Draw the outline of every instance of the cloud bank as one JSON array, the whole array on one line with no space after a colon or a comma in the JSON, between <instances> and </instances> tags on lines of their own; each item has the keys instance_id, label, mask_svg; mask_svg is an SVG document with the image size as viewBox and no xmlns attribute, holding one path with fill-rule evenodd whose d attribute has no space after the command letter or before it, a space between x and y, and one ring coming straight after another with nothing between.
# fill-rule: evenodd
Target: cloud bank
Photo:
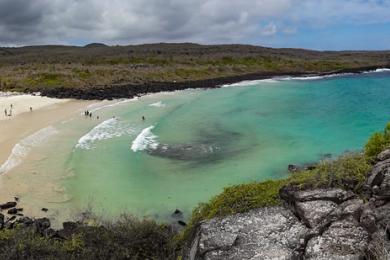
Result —
<instances>
[{"instance_id":1,"label":"cloud bank","mask_svg":"<svg viewBox=\"0 0 390 260\"><path fill-rule=\"evenodd\" d=\"M390 23L390 0L242 0L238 1L232 0L109 0L0 0L0 45L59 44L80 44L88 42L103 42L109 44L124 44L158 42L238 43L272 44L276 36L280 39L309 30L313 31L335 26L355 26L382 23Z\"/></svg>"}]
</instances>

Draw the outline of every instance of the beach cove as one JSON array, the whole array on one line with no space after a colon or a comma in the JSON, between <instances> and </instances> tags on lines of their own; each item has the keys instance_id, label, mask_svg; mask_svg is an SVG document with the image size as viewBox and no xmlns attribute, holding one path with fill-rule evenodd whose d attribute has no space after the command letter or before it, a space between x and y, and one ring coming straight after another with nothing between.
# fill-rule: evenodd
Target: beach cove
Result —
<instances>
[{"instance_id":1,"label":"beach cove","mask_svg":"<svg viewBox=\"0 0 390 260\"><path fill-rule=\"evenodd\" d=\"M207 200L227 186L251 181L282 178L286 176L288 164L302 164L314 162L329 156L335 157L348 150L360 149L368 137L383 126L389 119L390 108L387 101L390 95L389 74L384 72L333 77L276 79L246 82L209 90L190 90L153 94L130 100L102 101L65 101L18 115L11 120L1 121L1 144L1 158L2 168L17 143L22 144L24 139L32 136L39 144L29 147L30 151L17 166L2 173L0 179L2 202L16 196L20 197L22 206L32 215L45 216L60 221L89 209L105 217L111 218L125 212L140 216L147 216L166 221L177 207L187 216L198 203ZM93 118L86 118L83 113L87 109L93 113ZM41 211L42 206L50 210L46 213ZM21 125L29 125L25 130Z\"/></svg>"}]
</instances>

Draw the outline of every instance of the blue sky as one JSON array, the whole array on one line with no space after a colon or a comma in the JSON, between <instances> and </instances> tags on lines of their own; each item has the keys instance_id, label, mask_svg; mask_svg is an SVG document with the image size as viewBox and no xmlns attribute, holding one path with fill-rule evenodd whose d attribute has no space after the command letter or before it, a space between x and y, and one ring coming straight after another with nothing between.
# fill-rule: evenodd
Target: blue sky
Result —
<instances>
[{"instance_id":1,"label":"blue sky","mask_svg":"<svg viewBox=\"0 0 390 260\"><path fill-rule=\"evenodd\" d=\"M289 47L325 50L390 50L390 0L188 0L33 0L0 0L0 46L15 46L45 44L69 44L82 45L92 42L101 42L112 45L121 45L158 42L192 42L209 44L236 43L260 45L274 47Z\"/></svg>"}]
</instances>

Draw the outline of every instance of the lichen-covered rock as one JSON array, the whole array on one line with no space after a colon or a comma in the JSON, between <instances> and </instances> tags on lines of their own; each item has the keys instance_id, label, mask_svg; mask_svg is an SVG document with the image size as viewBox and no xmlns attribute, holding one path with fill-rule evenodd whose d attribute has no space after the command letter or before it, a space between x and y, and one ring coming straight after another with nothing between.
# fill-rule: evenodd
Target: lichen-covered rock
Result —
<instances>
[{"instance_id":1,"label":"lichen-covered rock","mask_svg":"<svg viewBox=\"0 0 390 260\"><path fill-rule=\"evenodd\" d=\"M379 161L383 161L389 159L390 159L390 149L387 149L383 151L377 156L377 158Z\"/></svg>"},{"instance_id":2,"label":"lichen-covered rock","mask_svg":"<svg viewBox=\"0 0 390 260\"><path fill-rule=\"evenodd\" d=\"M356 220L359 220L361 215L362 207L364 203L362 199L354 199L346 201L340 205L340 209L342 210L342 215L350 215L354 217L355 217Z\"/></svg>"},{"instance_id":3,"label":"lichen-covered rock","mask_svg":"<svg viewBox=\"0 0 390 260\"><path fill-rule=\"evenodd\" d=\"M206 259L210 260L219 259L290 259L294 258L296 253L295 249L299 247L308 229L303 225L291 211L282 207L269 207L254 210L248 213L232 215L222 219L215 218L200 225L198 243L192 246L198 247L195 259Z\"/></svg>"},{"instance_id":4,"label":"lichen-covered rock","mask_svg":"<svg viewBox=\"0 0 390 260\"><path fill-rule=\"evenodd\" d=\"M390 167L390 159L389 159L376 163L373 168L369 174L369 176L367 179L366 183L368 187L380 186L378 187L380 187L386 175L389 171Z\"/></svg>"},{"instance_id":5,"label":"lichen-covered rock","mask_svg":"<svg viewBox=\"0 0 390 260\"><path fill-rule=\"evenodd\" d=\"M289 189L289 187L286 187L281 190L281 197L289 201L302 202L321 200L325 200L332 201L338 204L350 199L354 198L356 195L352 192L343 190L339 188L319 189L301 190Z\"/></svg>"},{"instance_id":6,"label":"lichen-covered rock","mask_svg":"<svg viewBox=\"0 0 390 260\"><path fill-rule=\"evenodd\" d=\"M307 244L305 254L305 259L327 260L338 259L359 259L363 258L366 248L367 250L369 236L366 230L360 226L354 218L350 217L346 219L333 222L329 227L322 235L311 238Z\"/></svg>"},{"instance_id":7,"label":"lichen-covered rock","mask_svg":"<svg viewBox=\"0 0 390 260\"><path fill-rule=\"evenodd\" d=\"M297 213L304 223L310 227L310 228L314 228L317 225L327 216L333 211L337 208L337 204L331 201L321 200L315 200L317 201L298 202L295 207Z\"/></svg>"}]
</instances>

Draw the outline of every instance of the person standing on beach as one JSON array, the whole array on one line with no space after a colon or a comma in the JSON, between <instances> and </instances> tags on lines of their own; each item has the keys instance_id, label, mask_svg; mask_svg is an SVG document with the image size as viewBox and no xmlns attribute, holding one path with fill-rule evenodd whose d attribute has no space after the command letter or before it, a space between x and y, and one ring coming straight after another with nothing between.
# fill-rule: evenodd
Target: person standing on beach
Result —
<instances>
[{"instance_id":1,"label":"person standing on beach","mask_svg":"<svg viewBox=\"0 0 390 260\"><path fill-rule=\"evenodd\" d=\"M30 112L32 112L32 107L30 107Z\"/></svg>"},{"instance_id":2,"label":"person standing on beach","mask_svg":"<svg viewBox=\"0 0 390 260\"><path fill-rule=\"evenodd\" d=\"M8 115L7 110L7 109L4 110L5 116L7 116Z\"/></svg>"}]
</instances>

